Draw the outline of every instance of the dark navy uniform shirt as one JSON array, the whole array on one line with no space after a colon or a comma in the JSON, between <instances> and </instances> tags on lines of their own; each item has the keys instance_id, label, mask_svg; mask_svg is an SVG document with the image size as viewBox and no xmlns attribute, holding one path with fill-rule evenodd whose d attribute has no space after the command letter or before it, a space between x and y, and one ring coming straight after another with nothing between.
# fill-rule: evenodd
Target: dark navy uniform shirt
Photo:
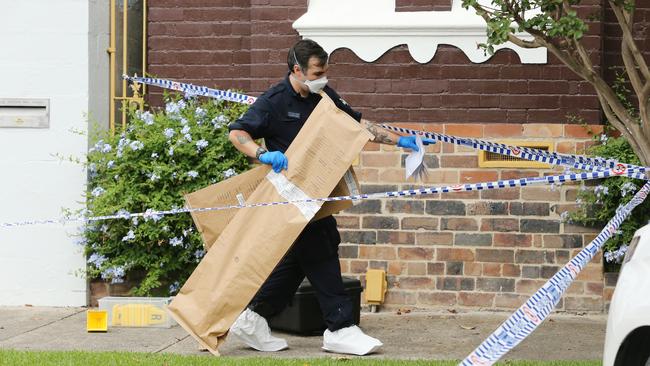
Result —
<instances>
[{"instance_id":1,"label":"dark navy uniform shirt","mask_svg":"<svg viewBox=\"0 0 650 366\"><path fill-rule=\"evenodd\" d=\"M278 151L285 152L298 133L313 110L321 99L321 95L310 93L305 99L294 90L287 75L284 80L272 87L260 96L242 117L229 125L229 130L243 130L249 133L253 139L264 138L266 147L270 151ZM331 98L338 108L344 111L360 123L361 113L353 110L332 88L325 86L324 91Z\"/></svg>"}]
</instances>

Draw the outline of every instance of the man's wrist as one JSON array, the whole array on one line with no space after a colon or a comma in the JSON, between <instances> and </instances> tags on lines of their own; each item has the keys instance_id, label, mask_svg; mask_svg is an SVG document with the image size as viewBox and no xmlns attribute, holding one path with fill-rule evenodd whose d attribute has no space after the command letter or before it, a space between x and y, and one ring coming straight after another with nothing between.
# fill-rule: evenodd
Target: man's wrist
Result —
<instances>
[{"instance_id":1,"label":"man's wrist","mask_svg":"<svg viewBox=\"0 0 650 366\"><path fill-rule=\"evenodd\" d=\"M259 161L260 156L265 153L269 151L264 148L265 147L258 147L255 154L256 159L258 159Z\"/></svg>"}]
</instances>

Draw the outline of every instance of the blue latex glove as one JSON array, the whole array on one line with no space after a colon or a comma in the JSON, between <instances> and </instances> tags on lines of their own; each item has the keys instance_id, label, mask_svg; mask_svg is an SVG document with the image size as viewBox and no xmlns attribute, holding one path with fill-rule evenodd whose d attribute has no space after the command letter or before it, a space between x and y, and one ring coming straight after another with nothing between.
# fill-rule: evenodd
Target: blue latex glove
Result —
<instances>
[{"instance_id":1,"label":"blue latex glove","mask_svg":"<svg viewBox=\"0 0 650 366\"><path fill-rule=\"evenodd\" d=\"M280 173L284 169L288 169L288 160L286 156L281 152L277 151L267 152L259 156L259 161L265 164L272 165L273 170L277 173Z\"/></svg>"},{"instance_id":2,"label":"blue latex glove","mask_svg":"<svg viewBox=\"0 0 650 366\"><path fill-rule=\"evenodd\" d=\"M408 136L400 136L398 140L397 145L399 147L411 149L417 152L419 149L416 142L416 137L412 135ZM426 138L422 138L423 145L435 144L436 142L435 140Z\"/></svg>"}]
</instances>

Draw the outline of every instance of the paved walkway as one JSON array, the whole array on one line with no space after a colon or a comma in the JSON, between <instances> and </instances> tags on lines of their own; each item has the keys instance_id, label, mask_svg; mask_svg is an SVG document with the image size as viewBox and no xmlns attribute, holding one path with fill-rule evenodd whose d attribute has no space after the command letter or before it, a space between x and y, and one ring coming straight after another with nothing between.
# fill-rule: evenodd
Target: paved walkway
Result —
<instances>
[{"instance_id":1,"label":"paved walkway","mask_svg":"<svg viewBox=\"0 0 650 366\"><path fill-rule=\"evenodd\" d=\"M67 350L157 352L212 356L208 353L199 351L198 345L179 325L169 329L153 328L110 328L107 333L86 333L86 308L6 307L0 307L0 348L27 350ZM448 311L428 312L414 312L398 315L392 310L378 313L362 313L360 326L369 334L383 341L384 345L380 353L365 357L400 359L462 359L491 333L510 313L477 312L463 313L452 313ZM606 321L606 315L577 316L560 314L552 316L527 339L504 358L508 359L553 360L572 359L602 359ZM281 357L328 357L333 355L320 351L322 337L301 337L277 332L274 334L286 337L290 346L289 350L263 355ZM220 349L223 356L261 356L259 352L253 351L234 341L229 341Z\"/></svg>"}]
</instances>

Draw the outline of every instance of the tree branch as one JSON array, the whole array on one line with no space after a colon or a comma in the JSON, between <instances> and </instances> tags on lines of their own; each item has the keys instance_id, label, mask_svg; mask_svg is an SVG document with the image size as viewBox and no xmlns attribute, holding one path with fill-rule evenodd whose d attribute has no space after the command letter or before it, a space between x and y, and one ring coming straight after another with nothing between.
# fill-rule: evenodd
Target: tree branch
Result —
<instances>
[{"instance_id":1,"label":"tree branch","mask_svg":"<svg viewBox=\"0 0 650 366\"><path fill-rule=\"evenodd\" d=\"M568 67L575 73L583 78L593 84L597 75L589 71L585 66L578 63L576 61L567 51L559 48L554 44L546 41L547 40L539 40L547 49L557 57Z\"/></svg>"},{"instance_id":2,"label":"tree branch","mask_svg":"<svg viewBox=\"0 0 650 366\"><path fill-rule=\"evenodd\" d=\"M487 25L490 19L489 15L493 13L486 9L481 5L473 5L474 9L476 10L477 14L483 18Z\"/></svg>"},{"instance_id":3,"label":"tree branch","mask_svg":"<svg viewBox=\"0 0 650 366\"><path fill-rule=\"evenodd\" d=\"M543 46L535 37L533 41L525 40L519 38L512 34L508 34L508 40L512 43L520 47L525 48L536 48L543 47Z\"/></svg>"},{"instance_id":4,"label":"tree branch","mask_svg":"<svg viewBox=\"0 0 650 366\"><path fill-rule=\"evenodd\" d=\"M576 74L580 76L594 86L600 102L606 116L612 125L629 139L633 139L638 138L643 135L641 128L620 101L611 87L597 73L589 71L586 67L577 63L572 57L551 44L545 46ZM635 140L633 144L640 149L635 151L645 152L646 149L641 147L640 143Z\"/></svg>"},{"instance_id":5,"label":"tree branch","mask_svg":"<svg viewBox=\"0 0 650 366\"><path fill-rule=\"evenodd\" d=\"M629 11L625 11L623 12L625 20L630 31L634 30L633 29L633 25L634 11L635 7L631 7L633 8Z\"/></svg>"},{"instance_id":6,"label":"tree branch","mask_svg":"<svg viewBox=\"0 0 650 366\"><path fill-rule=\"evenodd\" d=\"M508 35L508 40L514 44L520 47L525 48L538 48L543 46L535 40L531 41L525 40L519 38L510 33ZM477 4L474 8L479 16L481 16L487 23L490 19L489 15L489 11L482 6Z\"/></svg>"},{"instance_id":7,"label":"tree branch","mask_svg":"<svg viewBox=\"0 0 650 366\"><path fill-rule=\"evenodd\" d=\"M650 106L650 83L646 83L644 87L641 92L640 101L641 104L645 104L646 106ZM649 119L650 121L650 117L649 115Z\"/></svg>"},{"instance_id":8,"label":"tree branch","mask_svg":"<svg viewBox=\"0 0 650 366\"><path fill-rule=\"evenodd\" d=\"M573 45L580 59L584 65L591 74L596 74L591 60L588 53L580 41L574 38L567 38L567 42ZM562 0L562 7L566 14L573 10L567 0Z\"/></svg>"},{"instance_id":9,"label":"tree branch","mask_svg":"<svg viewBox=\"0 0 650 366\"><path fill-rule=\"evenodd\" d=\"M650 134L650 83L646 83L645 85L639 94L639 115L644 130Z\"/></svg>"},{"instance_id":10,"label":"tree branch","mask_svg":"<svg viewBox=\"0 0 650 366\"><path fill-rule=\"evenodd\" d=\"M650 108L649 104L650 92L650 71L649 73L643 57L638 50L632 34L633 18L633 13L625 11L618 7L610 1L610 5L615 13L620 26L623 31L623 38L621 50L621 54L625 68L634 91L637 97L639 108L639 117L641 125L641 129L645 137L650 140ZM637 63L639 57L643 63ZM635 49L638 54L638 58L635 55Z\"/></svg>"},{"instance_id":11,"label":"tree branch","mask_svg":"<svg viewBox=\"0 0 650 366\"><path fill-rule=\"evenodd\" d=\"M525 20L522 15L512 11L513 10L509 8L513 16L515 22L520 26L525 23ZM524 28L524 30L528 33L532 35L536 38L539 37L544 38L544 37L542 33L530 28Z\"/></svg>"},{"instance_id":12,"label":"tree branch","mask_svg":"<svg viewBox=\"0 0 650 366\"><path fill-rule=\"evenodd\" d=\"M628 139L632 139L634 135L634 132L627 128L627 127L618 117L614 112L608 102L607 98L598 90L596 90L597 96L599 100L604 113L609 123L611 124L619 131Z\"/></svg>"},{"instance_id":13,"label":"tree branch","mask_svg":"<svg viewBox=\"0 0 650 366\"><path fill-rule=\"evenodd\" d=\"M597 74L596 73L593 67L593 64L586 50L582 44L582 43L575 39L571 39L570 42L572 42L574 45L581 60L590 73L595 74Z\"/></svg>"},{"instance_id":14,"label":"tree branch","mask_svg":"<svg viewBox=\"0 0 650 366\"><path fill-rule=\"evenodd\" d=\"M563 0L562 3L562 7L565 11L566 12L568 13L569 10L572 10L567 0Z\"/></svg>"},{"instance_id":15,"label":"tree branch","mask_svg":"<svg viewBox=\"0 0 650 366\"><path fill-rule=\"evenodd\" d=\"M650 132L650 79L646 78L646 81L642 88L640 92L637 92L639 103L639 117L641 121L643 128L646 132ZM632 33L633 25L634 13L636 8L632 6L632 9L624 12L626 22L627 21L628 28ZM638 71L635 68L634 71ZM629 63L633 64L632 62Z\"/></svg>"},{"instance_id":16,"label":"tree branch","mask_svg":"<svg viewBox=\"0 0 650 366\"><path fill-rule=\"evenodd\" d=\"M646 144L642 144L643 141L636 140L640 138L643 140L642 134L640 133L638 125L635 124L631 126L634 131L630 130L627 124L621 121L617 115L614 112L608 102L607 98L597 90L597 95L606 117L609 123L622 133L623 137L630 143L633 149L641 160L643 165L648 165L650 162L648 156L650 156L650 152L647 151Z\"/></svg>"},{"instance_id":17,"label":"tree branch","mask_svg":"<svg viewBox=\"0 0 650 366\"><path fill-rule=\"evenodd\" d=\"M592 84L593 84L597 91L601 92L606 99L608 104L612 109L613 111L626 126L630 125L634 127L639 127L637 121L629 113L625 107L621 102L611 87L598 75ZM635 132L639 132L638 130Z\"/></svg>"},{"instance_id":18,"label":"tree branch","mask_svg":"<svg viewBox=\"0 0 650 366\"><path fill-rule=\"evenodd\" d=\"M609 0L610 5L623 32L623 40L629 47L632 55L641 73L647 82L650 80L650 72L643 56L638 49L631 30L631 18L629 24L620 7L615 4L612 0Z\"/></svg>"},{"instance_id":19,"label":"tree branch","mask_svg":"<svg viewBox=\"0 0 650 366\"><path fill-rule=\"evenodd\" d=\"M626 42L622 42L621 54L626 71L629 78L632 86L639 99L640 103L641 93L644 86L633 59L629 47Z\"/></svg>"}]
</instances>

